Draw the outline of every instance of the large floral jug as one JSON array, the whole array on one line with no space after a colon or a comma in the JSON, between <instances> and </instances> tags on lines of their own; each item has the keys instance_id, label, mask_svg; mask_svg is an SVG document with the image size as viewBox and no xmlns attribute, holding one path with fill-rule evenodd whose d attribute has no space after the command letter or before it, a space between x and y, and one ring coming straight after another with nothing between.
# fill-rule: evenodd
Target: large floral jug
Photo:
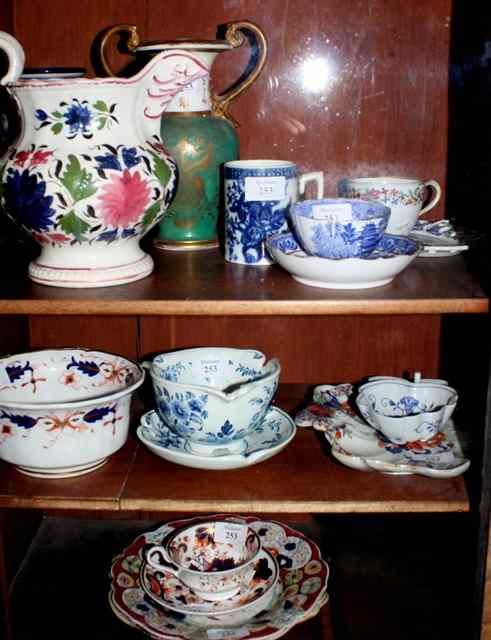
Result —
<instances>
[{"instance_id":1,"label":"large floral jug","mask_svg":"<svg viewBox=\"0 0 491 640\"><path fill-rule=\"evenodd\" d=\"M213 56L241 46L247 41L251 46L251 59L240 79L228 90L219 95L214 93L210 84L210 76L204 76L187 85L183 92L173 98L162 118L161 135L178 166L180 177L176 198L169 208L168 215L161 221L156 243L159 248L178 250L204 249L218 246L217 233L217 221L219 216L220 172L225 162L236 160L239 156L239 140L234 128L239 125L230 114L230 104L253 84L263 69L267 56L267 39L260 27L248 21L228 23L224 39L211 41L183 39L149 43L141 42L136 26L130 25L118 25L107 30L101 43L101 62L107 74L114 75L104 52L112 35L118 33L128 33L127 47L141 65L153 56L163 51L173 52L177 55L194 55L201 51L206 51Z\"/></svg>"},{"instance_id":2,"label":"large floral jug","mask_svg":"<svg viewBox=\"0 0 491 640\"><path fill-rule=\"evenodd\" d=\"M20 44L10 35L0 31L0 48L6 52L9 62L7 74L1 80L18 102L22 116L22 132L17 142L0 164L0 207L41 245L41 254L29 266L29 276L38 283L64 287L91 287L119 285L140 279L151 273L154 261L140 248L139 240L160 221L176 192L177 182L177 167L159 137L161 116L172 98L188 84L208 75L213 55L203 50L187 54L166 51L154 56L139 73L128 79L82 79L23 77L24 52Z\"/></svg>"}]
</instances>

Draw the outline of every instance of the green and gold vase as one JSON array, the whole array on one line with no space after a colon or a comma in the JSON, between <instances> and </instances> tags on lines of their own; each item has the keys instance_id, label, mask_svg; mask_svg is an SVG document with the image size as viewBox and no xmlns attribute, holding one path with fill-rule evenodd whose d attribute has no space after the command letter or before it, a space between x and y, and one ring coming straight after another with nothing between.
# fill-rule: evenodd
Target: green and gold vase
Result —
<instances>
[{"instance_id":1,"label":"green and gold vase","mask_svg":"<svg viewBox=\"0 0 491 640\"><path fill-rule=\"evenodd\" d=\"M113 34L126 32L129 36L127 43L128 50L144 63L146 58L162 51L168 51L169 55L178 56L184 52L208 53L210 64L218 54L239 47L247 40L251 47L251 58L244 74L229 90L219 95L213 94L208 76L188 85L173 99L162 116L161 135L167 148L177 165L179 177L176 195L160 225L155 243L160 249L181 250L205 249L218 246L217 226L221 185L221 167L226 162L239 158L239 143L235 128L239 125L229 113L230 103L251 86L263 69L267 54L267 43L265 35L257 25L246 21L229 23L223 40L207 41L181 40L153 43L141 43L136 28L131 25L119 25L108 30L104 35L101 46L101 61L107 74L114 75L107 61L105 51L109 39ZM162 96L166 92L162 86Z\"/></svg>"}]
</instances>

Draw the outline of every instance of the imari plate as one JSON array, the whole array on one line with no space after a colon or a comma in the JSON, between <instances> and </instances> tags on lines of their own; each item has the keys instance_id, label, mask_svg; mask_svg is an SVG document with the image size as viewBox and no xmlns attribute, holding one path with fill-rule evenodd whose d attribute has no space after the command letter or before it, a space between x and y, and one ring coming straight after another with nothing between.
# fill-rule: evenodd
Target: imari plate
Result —
<instances>
[{"instance_id":1,"label":"imari plate","mask_svg":"<svg viewBox=\"0 0 491 640\"><path fill-rule=\"evenodd\" d=\"M122 621L147 633L150 637L161 640L273 640L282 636L294 626L317 614L320 607L328 601L327 588L329 568L316 545L302 534L282 523L250 517L216 515L205 520L224 519L249 525L258 533L263 547L275 558L280 570L280 578L275 586L272 600L264 609L249 619L234 624L229 613L224 619L220 615L201 617L178 613L156 603L144 591L139 580L143 562L142 550L145 544L160 543L165 535L174 529L204 519L196 518L171 522L154 531L141 535L114 560L111 568L109 602L112 609Z\"/></svg>"}]
</instances>

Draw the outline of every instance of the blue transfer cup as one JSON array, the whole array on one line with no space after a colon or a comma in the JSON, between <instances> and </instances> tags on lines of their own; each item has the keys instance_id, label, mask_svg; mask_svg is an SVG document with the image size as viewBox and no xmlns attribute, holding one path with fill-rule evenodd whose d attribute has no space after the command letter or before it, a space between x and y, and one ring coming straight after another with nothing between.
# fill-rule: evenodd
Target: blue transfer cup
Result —
<instances>
[{"instance_id":1,"label":"blue transfer cup","mask_svg":"<svg viewBox=\"0 0 491 640\"><path fill-rule=\"evenodd\" d=\"M391 209L377 202L357 199L335 198L324 198L326 199L308 200L296 203L292 208L290 215L295 236L307 254L329 259L362 258L369 256L377 247L382 239L389 220Z\"/></svg>"},{"instance_id":2,"label":"blue transfer cup","mask_svg":"<svg viewBox=\"0 0 491 640\"><path fill-rule=\"evenodd\" d=\"M269 236L279 232L288 230L288 214L291 206L305 191L306 184L313 180L317 186L317 197L322 197L324 185L322 172L312 172L299 175L296 165L292 162L277 160L243 160L227 162L224 167L225 209L225 259L229 262L255 266L268 265L273 263L266 250L264 242Z\"/></svg>"}]
</instances>

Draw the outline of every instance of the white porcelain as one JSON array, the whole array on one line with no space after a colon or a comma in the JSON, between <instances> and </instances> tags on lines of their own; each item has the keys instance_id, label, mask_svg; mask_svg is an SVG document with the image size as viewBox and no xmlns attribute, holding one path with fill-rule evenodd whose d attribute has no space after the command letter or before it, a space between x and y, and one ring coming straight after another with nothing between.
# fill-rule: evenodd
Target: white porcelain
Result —
<instances>
[{"instance_id":1,"label":"white porcelain","mask_svg":"<svg viewBox=\"0 0 491 640\"><path fill-rule=\"evenodd\" d=\"M271 265L272 262L265 248L264 241L267 237L281 231L288 231L288 215L292 205L299 197L304 195L308 182L315 182L317 198L322 198L324 189L324 180L322 172L299 174L296 164L289 161L256 159L226 162L224 166L225 239L225 259L229 262L255 266Z\"/></svg>"},{"instance_id":2,"label":"white porcelain","mask_svg":"<svg viewBox=\"0 0 491 640\"><path fill-rule=\"evenodd\" d=\"M218 617L225 622L233 613L235 622L243 622L251 618L269 605L274 595L274 588L278 581L279 575L279 568L273 556L267 551L261 549L244 577L236 594L226 599L210 601L202 598L170 573L157 570L147 563L142 564L140 575L140 583L142 588L148 596L158 604L176 612L195 617Z\"/></svg>"},{"instance_id":3,"label":"white porcelain","mask_svg":"<svg viewBox=\"0 0 491 640\"><path fill-rule=\"evenodd\" d=\"M267 362L264 354L254 350L214 347L203 347L161 354L145 365L150 371L158 411L164 422L177 434L187 439L190 447L198 454L203 453L203 447L235 446L239 452L244 446L242 439L262 422L277 388L281 368L278 359L273 359Z\"/></svg>"},{"instance_id":4,"label":"white porcelain","mask_svg":"<svg viewBox=\"0 0 491 640\"><path fill-rule=\"evenodd\" d=\"M476 234L459 232L458 234L449 220L439 220L435 222L420 221L415 224L409 235L412 238L424 245L419 257L446 257L458 254L470 248L468 242L472 241L476 242Z\"/></svg>"},{"instance_id":5,"label":"white porcelain","mask_svg":"<svg viewBox=\"0 0 491 640\"><path fill-rule=\"evenodd\" d=\"M394 443L402 443L428 440L434 437L445 423L449 420L455 408L458 398L456 390L448 386L416 379L413 383L402 378L390 380L377 380L361 385L356 399L356 403L364 419L374 428L378 430Z\"/></svg>"},{"instance_id":6,"label":"white porcelain","mask_svg":"<svg viewBox=\"0 0 491 640\"><path fill-rule=\"evenodd\" d=\"M465 455L463 448L463 438L451 420L444 424L441 429L432 439L425 442L398 444L391 442L382 434L357 417L351 406L353 398L353 384L321 385L315 388L313 401L308 407L297 414L295 420L297 426L310 427L323 432L331 447L331 454L344 465L357 470L367 471L374 470L395 475L406 474L414 474L434 478L449 478L461 475L470 467L470 461Z\"/></svg>"},{"instance_id":7,"label":"white porcelain","mask_svg":"<svg viewBox=\"0 0 491 640\"><path fill-rule=\"evenodd\" d=\"M154 454L173 463L193 468L213 470L221 470L245 468L264 461L280 453L291 441L295 435L296 429L294 422L287 414L275 407L270 407L259 426L243 439L245 447L243 453L230 453L227 447L215 447L206 455L195 454L188 446L186 439L177 435L164 424L156 411L147 412L141 419L141 424L137 430L137 436Z\"/></svg>"},{"instance_id":8,"label":"white porcelain","mask_svg":"<svg viewBox=\"0 0 491 640\"><path fill-rule=\"evenodd\" d=\"M18 103L22 120L21 134L6 158L1 176L0 208L40 246L41 254L29 264L30 279L45 285L74 288L120 285L146 277L153 269L153 259L140 248L140 239L161 220L177 190L177 168L160 139L160 119L169 102L188 84L208 75L215 52L205 50L187 51L164 51L152 57L142 70L130 78L78 78L69 73L56 77L21 76L24 64L24 53L20 44L6 33L0 31L0 50L6 51L9 64L7 72L0 80Z\"/></svg>"},{"instance_id":9,"label":"white porcelain","mask_svg":"<svg viewBox=\"0 0 491 640\"><path fill-rule=\"evenodd\" d=\"M314 200L305 200L295 203L290 210L290 217L296 238L303 249L309 255L332 259L362 258L370 255L375 249L381 240L386 229L390 214L389 208L377 202L343 198L325 198Z\"/></svg>"},{"instance_id":10,"label":"white porcelain","mask_svg":"<svg viewBox=\"0 0 491 640\"><path fill-rule=\"evenodd\" d=\"M350 258L335 260L307 255L299 246L291 233L274 235L266 241L267 248L274 260L299 282L309 286L332 289L361 289L377 287L388 284L416 258L420 250L420 245L412 240L396 236L385 235L382 240L378 249L365 258Z\"/></svg>"},{"instance_id":11,"label":"white porcelain","mask_svg":"<svg viewBox=\"0 0 491 640\"><path fill-rule=\"evenodd\" d=\"M93 471L104 463L108 457L123 446L128 436L132 395L144 381L144 371L139 365L114 354L78 349L61 349L27 353L0 359L0 459L12 464L20 471L32 476L50 478L71 477Z\"/></svg>"},{"instance_id":12,"label":"white porcelain","mask_svg":"<svg viewBox=\"0 0 491 640\"><path fill-rule=\"evenodd\" d=\"M419 217L434 208L441 198L441 188L437 181L433 180L424 181L414 178L387 176L377 177L343 178L338 185L338 194L343 197L367 199L379 202L390 208L391 212L386 232L391 234L402 235L408 235L415 225ZM428 203L423 207L427 190L433 191L433 195Z\"/></svg>"},{"instance_id":13,"label":"white porcelain","mask_svg":"<svg viewBox=\"0 0 491 640\"><path fill-rule=\"evenodd\" d=\"M249 579L251 571L261 549L261 544L257 533L245 525L219 520L208 521L204 519L198 522L174 531L161 543L145 548L145 561L158 571L171 574L202 599L211 601L224 600L235 596L240 590L244 581Z\"/></svg>"},{"instance_id":14,"label":"white porcelain","mask_svg":"<svg viewBox=\"0 0 491 640\"><path fill-rule=\"evenodd\" d=\"M198 520L197 518L170 523L140 536L114 560L111 569L111 587L109 595L109 603L115 614L124 622L141 630L151 637L160 640L274 640L283 636L293 627L317 614L319 610L328 600L327 587L329 568L321 556L317 546L300 533L282 523L251 517L217 515L212 518L225 519L230 522L247 524L259 534L263 548L280 562L280 577L275 587L272 600L261 612L244 620L241 612L211 616L197 616L179 613L153 603L141 586L140 577L143 558L142 551L145 545L159 543L170 531Z\"/></svg>"},{"instance_id":15,"label":"white porcelain","mask_svg":"<svg viewBox=\"0 0 491 640\"><path fill-rule=\"evenodd\" d=\"M129 388L143 380L144 372L140 365L120 355L81 348L62 348L35 351L12 355L0 358L0 404L6 407L29 407L31 403L37 406L41 404L60 404L77 402L99 397Z\"/></svg>"}]
</instances>

